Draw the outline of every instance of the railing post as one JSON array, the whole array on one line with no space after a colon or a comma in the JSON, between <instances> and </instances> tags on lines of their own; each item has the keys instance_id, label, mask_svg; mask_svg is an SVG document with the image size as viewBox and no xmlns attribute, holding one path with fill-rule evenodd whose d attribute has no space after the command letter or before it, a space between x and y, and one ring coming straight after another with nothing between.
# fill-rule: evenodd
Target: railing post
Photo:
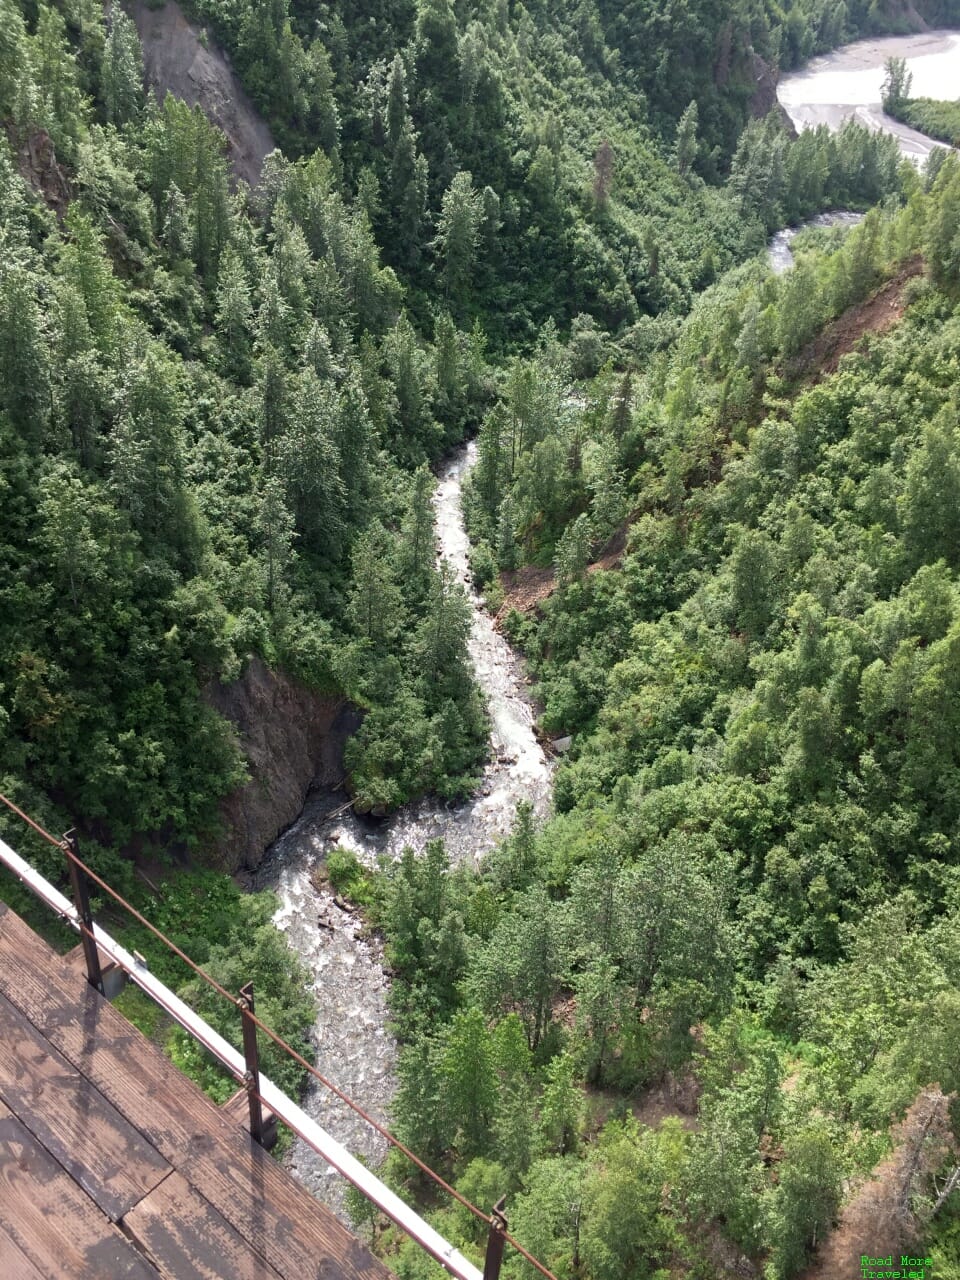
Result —
<instances>
[{"instance_id":1,"label":"railing post","mask_svg":"<svg viewBox=\"0 0 960 1280\"><path fill-rule=\"evenodd\" d=\"M104 995L103 978L97 946L93 934L93 923L85 874L74 859L79 857L79 846L75 829L70 829L63 838L75 906L81 926L81 938L89 983Z\"/></svg>"},{"instance_id":2,"label":"railing post","mask_svg":"<svg viewBox=\"0 0 960 1280\"><path fill-rule=\"evenodd\" d=\"M508 1226L504 1211L506 1197L502 1197L493 1207L488 1238L484 1265L483 1280L498 1280L505 1246L505 1234Z\"/></svg>"},{"instance_id":3,"label":"railing post","mask_svg":"<svg viewBox=\"0 0 960 1280\"><path fill-rule=\"evenodd\" d=\"M255 1012L253 986L252 982L248 982L240 991L239 1000L242 1020L243 1048L246 1067L244 1082L248 1097L251 1136L260 1144L264 1145L264 1128L262 1107L259 1095L260 1086L257 1029L251 1015Z\"/></svg>"}]
</instances>

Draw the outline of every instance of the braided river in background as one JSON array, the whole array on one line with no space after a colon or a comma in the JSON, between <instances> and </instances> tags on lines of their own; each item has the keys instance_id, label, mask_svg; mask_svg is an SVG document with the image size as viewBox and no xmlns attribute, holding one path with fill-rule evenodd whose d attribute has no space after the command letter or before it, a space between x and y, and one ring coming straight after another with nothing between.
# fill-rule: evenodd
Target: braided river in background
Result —
<instances>
[{"instance_id":1,"label":"braided river in background","mask_svg":"<svg viewBox=\"0 0 960 1280\"><path fill-rule=\"evenodd\" d=\"M805 67L781 79L776 90L779 103L797 130L824 124L835 131L850 118L872 130L886 132L897 138L903 156L920 166L939 143L885 114L881 102L885 62L892 57L904 58L912 78L911 95L943 99L955 99L960 82L960 32L939 30L908 36L862 40L809 62ZM789 242L806 226L855 225L864 215L844 210L819 215L800 227L787 228L775 234L767 250L773 271L780 275L794 264Z\"/></svg>"}]
</instances>

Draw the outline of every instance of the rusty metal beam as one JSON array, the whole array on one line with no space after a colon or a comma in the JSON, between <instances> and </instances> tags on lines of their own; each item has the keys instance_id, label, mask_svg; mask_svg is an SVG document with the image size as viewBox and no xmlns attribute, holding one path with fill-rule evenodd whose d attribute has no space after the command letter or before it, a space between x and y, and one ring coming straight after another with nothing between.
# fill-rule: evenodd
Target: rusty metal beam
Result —
<instances>
[{"instance_id":1,"label":"rusty metal beam","mask_svg":"<svg viewBox=\"0 0 960 1280\"><path fill-rule=\"evenodd\" d=\"M262 1107L260 1100L260 1084L259 1057L256 1025L250 1016L255 1012L255 1002L252 982L248 982L239 992L239 1006L241 1014L243 1047L246 1068L244 1082L248 1098L251 1136L260 1144L264 1145L264 1123Z\"/></svg>"},{"instance_id":2,"label":"rusty metal beam","mask_svg":"<svg viewBox=\"0 0 960 1280\"><path fill-rule=\"evenodd\" d=\"M71 829L63 836L63 844L69 852L66 857L77 918L82 926L80 930L88 980L100 993L105 994L98 950L93 934L94 924L90 907L89 896L85 874L69 854L73 854L76 859L80 857L78 841L75 830Z\"/></svg>"},{"instance_id":3,"label":"rusty metal beam","mask_svg":"<svg viewBox=\"0 0 960 1280\"><path fill-rule=\"evenodd\" d=\"M505 1244L505 1238L508 1226L507 1220L504 1214L505 1202L506 1197L502 1197L492 1209L483 1273L483 1280L499 1280Z\"/></svg>"}]
</instances>

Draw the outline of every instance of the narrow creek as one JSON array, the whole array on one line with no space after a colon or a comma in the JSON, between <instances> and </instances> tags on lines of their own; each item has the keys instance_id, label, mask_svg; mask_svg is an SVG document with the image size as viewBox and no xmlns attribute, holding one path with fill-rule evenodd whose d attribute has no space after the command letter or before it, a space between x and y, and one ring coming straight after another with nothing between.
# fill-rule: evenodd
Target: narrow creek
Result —
<instances>
[{"instance_id":1,"label":"narrow creek","mask_svg":"<svg viewBox=\"0 0 960 1280\"><path fill-rule=\"evenodd\" d=\"M408 843L418 851L430 839L442 837L453 860L479 862L510 829L518 800L529 799L542 817L549 808L552 768L537 740L520 660L496 629L469 583L468 544L460 505L462 482L477 458L472 442L458 449L442 467L434 499L439 556L449 561L465 588L473 612L469 648L476 676L486 697L491 723L490 759L475 797L458 806L425 799L382 821L341 811L345 799L341 793L312 793L299 820L270 848L256 877L256 887L276 890L282 903L276 919L312 973L318 1011L315 1035L318 1068L380 1121L386 1121L395 1086L396 1045L387 1031L387 985L379 944L363 937L359 919L335 905L332 892L315 890L310 877L336 844L351 849L369 866L381 855L396 857ZM920 162L935 144L884 115L879 104L884 62L889 56L905 56L914 75L914 93L951 98L960 64L960 33L942 31L915 37L863 41L817 60L780 82L778 98L798 128L823 122L836 129L848 115L898 136L903 153ZM351 1150L375 1166L385 1153L383 1142L360 1119L318 1086L310 1089L304 1104L312 1116ZM343 1185L339 1177L302 1143L297 1143L289 1160L295 1174L343 1217ZM799 228L779 232L770 245L771 266L781 272L793 264L789 244ZM842 212L813 220L821 225L856 222L860 215Z\"/></svg>"},{"instance_id":2,"label":"narrow creek","mask_svg":"<svg viewBox=\"0 0 960 1280\"><path fill-rule=\"evenodd\" d=\"M792 240L803 230L809 227L853 226L862 221L865 215L856 211L840 210L820 214L798 226L785 228L777 232L770 240L767 251L769 263L773 273L779 275L790 269L795 264L791 246Z\"/></svg>"},{"instance_id":3,"label":"narrow creek","mask_svg":"<svg viewBox=\"0 0 960 1280\"><path fill-rule=\"evenodd\" d=\"M528 799L543 817L550 802L552 767L534 733L534 720L520 660L497 630L472 587L468 559L469 545L461 510L462 483L477 458L473 441L457 450L442 466L434 498L438 555L451 565L466 591L472 613L468 652L485 697L491 724L490 757L476 795L458 806L426 798L380 820L343 811L343 793L312 793L299 820L273 844L255 878L256 888L275 890L282 902L276 921L312 973L318 1012L315 1034L318 1069L383 1123L395 1088L395 1044L385 1028L387 985L380 945L362 936L360 919L336 906L332 892L313 888L312 875L334 846L348 848L370 866L382 855L397 857L408 844L418 851L431 839L442 838L453 860L479 862L510 830L518 801ZM375 1165L385 1154L383 1141L358 1117L318 1085L309 1089L304 1105L309 1114L353 1152ZM288 1161L293 1172L336 1211L343 1214L343 1182L304 1143L297 1143Z\"/></svg>"}]
</instances>

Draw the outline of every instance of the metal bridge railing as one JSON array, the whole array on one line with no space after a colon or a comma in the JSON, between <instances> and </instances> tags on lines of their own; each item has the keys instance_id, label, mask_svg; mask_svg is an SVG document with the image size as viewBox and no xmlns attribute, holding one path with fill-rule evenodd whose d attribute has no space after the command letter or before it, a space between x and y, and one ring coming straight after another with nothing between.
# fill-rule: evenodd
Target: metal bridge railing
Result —
<instances>
[{"instance_id":1,"label":"metal bridge railing","mask_svg":"<svg viewBox=\"0 0 960 1280\"><path fill-rule=\"evenodd\" d=\"M507 1242L547 1280L557 1279L509 1233L502 1198L488 1215L464 1197L256 1016L252 983L233 996L81 860L76 833L71 830L61 839L55 838L1 793L0 801L65 856L73 897L72 902L0 838L0 864L5 865L44 903L81 935L89 983L104 994L104 973L99 955L103 954L208 1051L244 1088L248 1096L251 1135L261 1143L267 1134L264 1108L281 1120L457 1280L497 1280ZM485 1263L482 1272L259 1070L258 1032L262 1032L402 1153L432 1181L488 1227ZM212 988L236 1007L241 1018L243 1053L239 1052L150 971L143 957L129 952L92 920L87 881L96 884Z\"/></svg>"}]
</instances>

